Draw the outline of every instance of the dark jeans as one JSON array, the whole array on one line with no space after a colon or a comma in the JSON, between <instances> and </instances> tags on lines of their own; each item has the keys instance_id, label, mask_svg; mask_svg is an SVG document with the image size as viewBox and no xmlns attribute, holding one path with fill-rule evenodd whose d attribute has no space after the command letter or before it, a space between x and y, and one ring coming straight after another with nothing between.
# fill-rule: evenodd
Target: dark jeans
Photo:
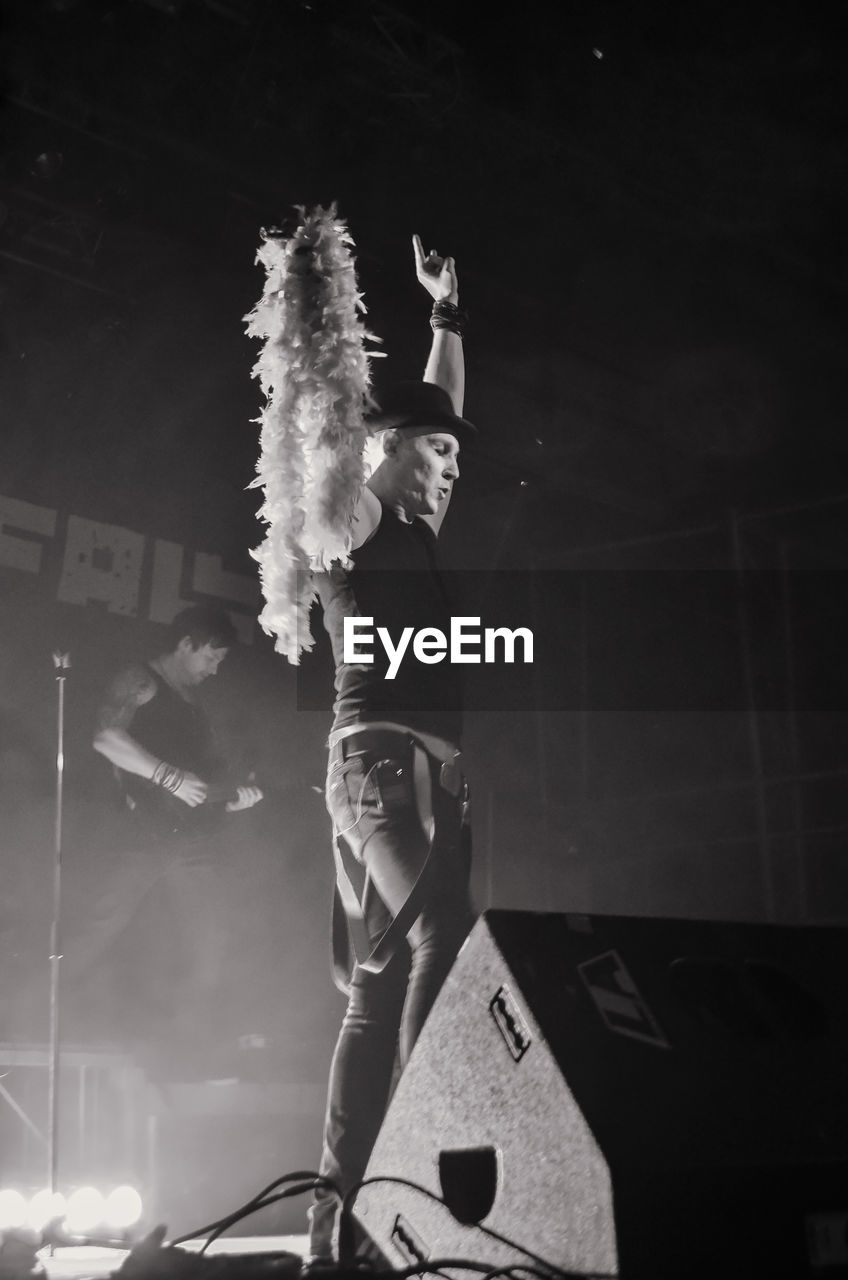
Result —
<instances>
[{"instance_id":1,"label":"dark jeans","mask_svg":"<svg viewBox=\"0 0 848 1280\"><path fill-rule=\"evenodd\" d=\"M226 885L217 864L224 850L210 837L201 844L177 837L134 849L116 857L84 912L67 930L61 974L63 989L82 1018L93 1016L96 1003L86 995L92 980L107 981L108 1002L101 1015L119 1023L134 1049L144 1060L175 1064L184 1047L191 1049L216 1040L216 1012L221 1001L220 988L226 969L229 932Z\"/></svg>"},{"instance_id":2,"label":"dark jeans","mask_svg":"<svg viewBox=\"0 0 848 1280\"><path fill-rule=\"evenodd\" d=\"M179 969L169 975L168 1000L177 1012L190 1006L195 997L213 996L223 972L226 916L224 887L213 858L198 856L195 846L176 840L170 849L162 845L136 850L116 861L86 916L84 923L71 933L65 946L63 981L69 984L77 983L103 963L108 951L125 933L143 907L151 902L156 908L149 913L147 945L149 955L160 951L179 958Z\"/></svg>"},{"instance_id":3,"label":"dark jeans","mask_svg":"<svg viewBox=\"0 0 848 1280\"><path fill-rule=\"evenodd\" d=\"M469 890L470 846L467 829L462 827L462 798L450 795L439 783L439 762L430 760L431 796L435 826L433 846L424 879L421 911L387 966L377 974L355 965L346 1011L332 1061L320 1171L345 1192L362 1178L390 1096L396 1057L401 1070L405 1066L421 1028L473 922ZM380 900L368 902L369 923L378 929L403 906L426 858L430 840L422 827L414 791L411 745L402 734L391 734L374 749L359 750L357 735L331 748L327 781L327 803L335 828L368 874ZM317 1257L331 1258L337 1205L334 1197L319 1192L310 1211L311 1253Z\"/></svg>"}]
</instances>

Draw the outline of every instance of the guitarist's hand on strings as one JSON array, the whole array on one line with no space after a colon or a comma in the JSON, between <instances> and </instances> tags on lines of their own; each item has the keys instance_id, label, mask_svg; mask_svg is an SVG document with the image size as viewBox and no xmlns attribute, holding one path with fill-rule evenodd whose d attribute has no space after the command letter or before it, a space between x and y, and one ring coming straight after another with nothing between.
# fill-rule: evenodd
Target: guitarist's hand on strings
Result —
<instances>
[{"instance_id":1,"label":"guitarist's hand on strings","mask_svg":"<svg viewBox=\"0 0 848 1280\"><path fill-rule=\"evenodd\" d=\"M251 808L263 798L263 794L260 788L254 785L237 786L237 798L226 803L225 808L226 812L235 812Z\"/></svg>"}]
</instances>

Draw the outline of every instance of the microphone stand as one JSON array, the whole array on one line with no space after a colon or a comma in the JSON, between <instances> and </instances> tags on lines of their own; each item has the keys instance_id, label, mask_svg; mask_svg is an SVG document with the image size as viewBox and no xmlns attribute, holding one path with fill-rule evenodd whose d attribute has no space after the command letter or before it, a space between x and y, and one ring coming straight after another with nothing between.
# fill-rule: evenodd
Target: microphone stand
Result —
<instances>
[{"instance_id":1,"label":"microphone stand","mask_svg":"<svg viewBox=\"0 0 848 1280\"><path fill-rule=\"evenodd\" d=\"M57 1192L59 1087L59 976L61 956L60 932L61 900L62 840L64 761L64 699L66 675L71 666L69 654L54 652L53 656L57 685L57 739L53 882L53 907L50 942L50 1010L48 1084L48 1183L51 1194Z\"/></svg>"}]
</instances>

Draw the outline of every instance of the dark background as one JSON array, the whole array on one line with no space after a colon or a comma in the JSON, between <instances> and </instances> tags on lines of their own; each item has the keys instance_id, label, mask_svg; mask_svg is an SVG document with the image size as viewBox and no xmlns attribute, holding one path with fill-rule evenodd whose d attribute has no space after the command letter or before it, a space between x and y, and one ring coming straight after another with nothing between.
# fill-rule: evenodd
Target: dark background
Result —
<instances>
[{"instance_id":1,"label":"dark background","mask_svg":"<svg viewBox=\"0 0 848 1280\"><path fill-rule=\"evenodd\" d=\"M2 160L0 164L0 495L101 522L218 555L229 573L252 574L249 550L261 540L253 478L260 396L241 319L260 295L259 230L290 216L293 206L336 201L354 236L360 284L389 358L374 364L375 381L420 374L428 350L427 302L413 276L410 235L457 259L468 322L466 412L483 434L442 533L447 558L482 575L533 570L533 621L562 627L562 663L578 696L563 710L537 678L523 705L474 711L468 722L479 905L812 923L847 920L844 605L846 482L845 44L829 6L638 3L499 7L345 0L23 0L2 6ZM257 629L207 688L210 711L231 754L256 766L269 794L233 837L233 982L222 998L222 1036L261 1032L275 1078L322 1083L339 1012L325 966L331 867L320 789L330 693L322 647L295 674ZM154 651L163 629L150 619L57 602L54 568L36 577L5 567L0 635L0 791L5 805L2 940L7 964L46 975L55 740L52 649L69 648L66 793L68 910L77 920L112 848L107 778L88 741L104 673L132 654ZM672 694L634 703L624 695L649 657L653 681L667 663ZM612 569L622 584L615 609L594 610L585 582ZM726 670L731 694L715 703L692 694ZM679 586L692 570L722 574L722 591ZM24 1032L40 1040L46 1018L31 1009ZM323 686L327 711L307 710ZM114 1008L101 991L94 1012Z\"/></svg>"}]
</instances>

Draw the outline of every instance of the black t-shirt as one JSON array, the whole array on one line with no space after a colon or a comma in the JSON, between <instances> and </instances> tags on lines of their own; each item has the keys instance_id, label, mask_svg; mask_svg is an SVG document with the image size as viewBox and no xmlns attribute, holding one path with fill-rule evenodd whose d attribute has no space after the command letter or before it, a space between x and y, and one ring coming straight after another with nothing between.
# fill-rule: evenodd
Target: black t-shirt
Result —
<instances>
[{"instance_id":1,"label":"black t-shirt","mask_svg":"<svg viewBox=\"0 0 848 1280\"><path fill-rule=\"evenodd\" d=\"M200 706L181 697L151 666L148 671L157 684L154 696L137 708L128 729L132 737L151 754L184 771L193 773L212 786L223 782L223 765L217 754L209 721ZM212 832L220 821L220 805L207 803L193 808L148 780L121 770L120 781L139 822L153 833L165 835L170 832Z\"/></svg>"},{"instance_id":2,"label":"black t-shirt","mask_svg":"<svg viewBox=\"0 0 848 1280\"><path fill-rule=\"evenodd\" d=\"M461 730L461 687L457 670L449 663L447 654L438 663L423 663L413 655L411 637L394 679L386 679L390 659L376 632L379 627L386 628L396 647L405 628L413 627L413 634L425 628L437 628L449 639L451 604L440 568L435 535L424 520L402 521L389 507L382 505L381 521L372 537L352 553L353 570L337 567L316 577L316 586L324 613L324 624L331 640L336 667L335 683L334 728L364 721L390 720L458 742ZM371 626L373 663L344 662L344 617L374 618Z\"/></svg>"}]
</instances>

